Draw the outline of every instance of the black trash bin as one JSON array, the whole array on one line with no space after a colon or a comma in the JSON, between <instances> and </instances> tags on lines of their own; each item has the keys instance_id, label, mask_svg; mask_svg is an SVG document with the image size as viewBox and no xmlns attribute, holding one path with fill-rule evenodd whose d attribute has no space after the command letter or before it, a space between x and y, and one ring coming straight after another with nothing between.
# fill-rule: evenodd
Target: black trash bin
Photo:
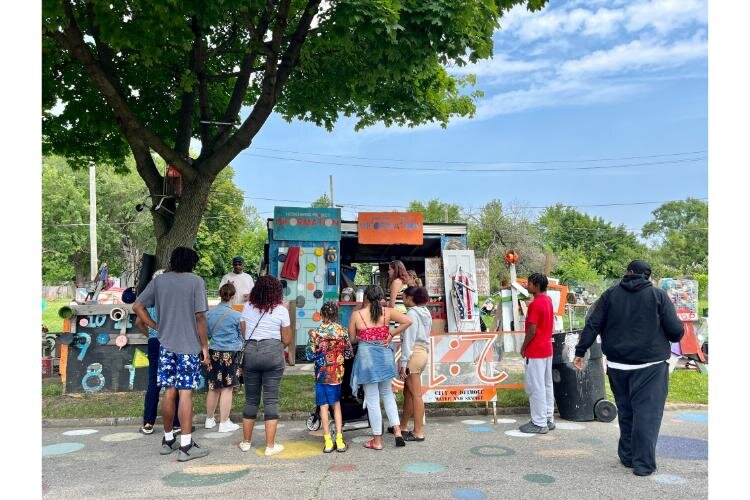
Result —
<instances>
[{"instance_id":1,"label":"black trash bin","mask_svg":"<svg viewBox=\"0 0 750 500\"><path fill-rule=\"evenodd\" d=\"M561 418L573 421L587 421L598 420L604 422L610 422L617 416L616 405L606 399L604 374L601 345L598 340L593 343L586 356L585 370L578 371L572 363L575 356L575 348L582 330L575 330L567 332L553 334L553 349L552 372L554 395L558 410Z\"/></svg>"}]
</instances>

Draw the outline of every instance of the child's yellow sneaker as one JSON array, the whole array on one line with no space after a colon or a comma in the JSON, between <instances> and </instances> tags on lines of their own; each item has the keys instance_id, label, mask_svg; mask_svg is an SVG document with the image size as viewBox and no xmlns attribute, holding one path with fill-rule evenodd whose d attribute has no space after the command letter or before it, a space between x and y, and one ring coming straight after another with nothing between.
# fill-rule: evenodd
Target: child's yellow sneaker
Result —
<instances>
[{"instance_id":1,"label":"child's yellow sneaker","mask_svg":"<svg viewBox=\"0 0 750 500\"><path fill-rule=\"evenodd\" d=\"M336 438L336 450L339 452L344 452L347 450L347 446L343 439L343 435L341 433L337 433Z\"/></svg>"},{"instance_id":2,"label":"child's yellow sneaker","mask_svg":"<svg viewBox=\"0 0 750 500\"><path fill-rule=\"evenodd\" d=\"M323 452L326 453L331 453L334 449L334 444L332 440L330 435L326 434L325 436L324 434L325 446Z\"/></svg>"}]
</instances>

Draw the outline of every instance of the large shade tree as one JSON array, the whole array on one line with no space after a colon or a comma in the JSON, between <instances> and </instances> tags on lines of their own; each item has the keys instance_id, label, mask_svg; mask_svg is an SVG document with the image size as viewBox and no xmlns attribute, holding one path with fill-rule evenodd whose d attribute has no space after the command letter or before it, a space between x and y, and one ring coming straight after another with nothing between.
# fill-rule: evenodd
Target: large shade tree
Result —
<instances>
[{"instance_id":1,"label":"large shade tree","mask_svg":"<svg viewBox=\"0 0 750 500\"><path fill-rule=\"evenodd\" d=\"M356 117L357 128L379 123L413 126L433 121L445 125L452 116L472 116L476 94L462 89L472 78L451 76L445 68L491 57L493 34L503 13L516 4L524 4L533 11L541 8L547 0L329 0L119 0L44 0L42 16L43 38L43 139L45 152L60 154L79 167L93 160L124 167L124 160L132 150L138 171L159 211L152 211L159 263L163 265L172 247L193 244L213 181L232 159L249 146L274 110L287 120L300 119L331 129L340 115ZM152 153L162 158L182 175L182 196L160 204L165 174L158 170ZM200 140L200 153L193 159L189 154L191 139Z\"/></svg>"}]
</instances>

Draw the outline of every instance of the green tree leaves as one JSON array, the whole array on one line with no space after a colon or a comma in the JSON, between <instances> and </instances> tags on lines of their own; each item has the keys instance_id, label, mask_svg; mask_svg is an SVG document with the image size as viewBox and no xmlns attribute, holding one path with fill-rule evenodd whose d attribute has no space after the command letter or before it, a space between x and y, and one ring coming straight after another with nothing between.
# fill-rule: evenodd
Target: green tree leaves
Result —
<instances>
[{"instance_id":1,"label":"green tree leaves","mask_svg":"<svg viewBox=\"0 0 750 500\"><path fill-rule=\"evenodd\" d=\"M644 225L642 231L643 237L655 237L658 245L654 253L660 264L673 274L706 274L708 270L708 204L700 200L689 198L683 200L665 203L652 212L653 220Z\"/></svg>"}]
</instances>

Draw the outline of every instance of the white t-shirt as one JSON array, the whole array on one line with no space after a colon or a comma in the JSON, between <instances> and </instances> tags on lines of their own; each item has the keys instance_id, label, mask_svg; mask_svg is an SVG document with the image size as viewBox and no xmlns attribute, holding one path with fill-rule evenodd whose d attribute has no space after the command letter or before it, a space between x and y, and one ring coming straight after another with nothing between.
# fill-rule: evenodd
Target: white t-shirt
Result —
<instances>
[{"instance_id":1,"label":"white t-shirt","mask_svg":"<svg viewBox=\"0 0 750 500\"><path fill-rule=\"evenodd\" d=\"M239 305L245 303L244 295L250 293L254 285L254 281L250 275L246 273L237 274L233 272L231 272L224 275L220 283L219 288L225 284L230 282L234 284L236 291L235 295L230 302L231 305Z\"/></svg>"},{"instance_id":2,"label":"white t-shirt","mask_svg":"<svg viewBox=\"0 0 750 500\"><path fill-rule=\"evenodd\" d=\"M254 340L273 339L281 340L281 328L290 326L290 319L288 310L282 305L278 305L271 311L264 314L252 305L246 304L242 313L242 318L245 322L246 326L246 330L245 338Z\"/></svg>"}]
</instances>

